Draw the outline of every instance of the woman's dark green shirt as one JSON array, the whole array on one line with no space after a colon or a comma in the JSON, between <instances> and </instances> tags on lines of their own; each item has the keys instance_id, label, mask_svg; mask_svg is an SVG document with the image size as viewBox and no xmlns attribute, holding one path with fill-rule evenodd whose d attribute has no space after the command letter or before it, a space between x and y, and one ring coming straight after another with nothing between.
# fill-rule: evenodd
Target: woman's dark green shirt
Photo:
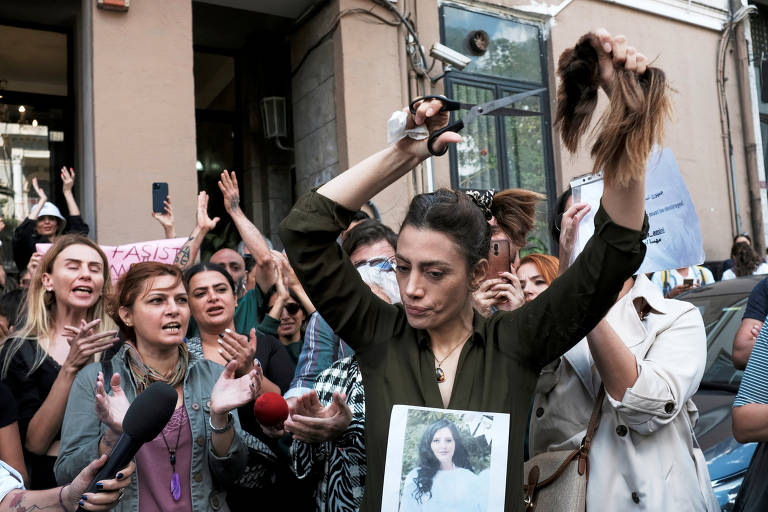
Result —
<instances>
[{"instance_id":1,"label":"woman's dark green shirt","mask_svg":"<svg viewBox=\"0 0 768 512\"><path fill-rule=\"evenodd\" d=\"M564 353L586 335L602 318L613 304L625 280L633 274L642 262L646 249L647 219L641 232L615 225L601 206L595 217L595 234L570 269L535 300L512 312L498 312L486 319L475 312L473 337L462 349L449 405L450 409L510 413L510 426L505 511L522 510L523 442L530 403L540 369ZM389 305L374 295L364 283L335 239L349 225L353 212L312 191L301 198L280 225L280 235L291 263L313 304L335 332L355 350L362 373L366 399L365 431L368 473L362 511L380 511L390 417L393 404L443 408L426 331L412 328L401 305Z\"/></svg>"}]
</instances>

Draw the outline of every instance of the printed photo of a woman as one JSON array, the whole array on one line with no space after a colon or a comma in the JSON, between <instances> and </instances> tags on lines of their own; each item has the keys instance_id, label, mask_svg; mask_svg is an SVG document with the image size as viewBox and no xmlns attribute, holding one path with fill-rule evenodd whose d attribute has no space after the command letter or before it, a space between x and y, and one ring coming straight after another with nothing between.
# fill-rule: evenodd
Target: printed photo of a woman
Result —
<instances>
[{"instance_id":1,"label":"printed photo of a woman","mask_svg":"<svg viewBox=\"0 0 768 512\"><path fill-rule=\"evenodd\" d=\"M487 487L487 482L475 474L461 435L456 425L448 419L441 419L429 425L425 431L419 444L419 459L418 466L411 470L406 477L399 508L400 512L478 512L485 511L487 507L487 493L480 490L477 486Z\"/></svg>"}]
</instances>

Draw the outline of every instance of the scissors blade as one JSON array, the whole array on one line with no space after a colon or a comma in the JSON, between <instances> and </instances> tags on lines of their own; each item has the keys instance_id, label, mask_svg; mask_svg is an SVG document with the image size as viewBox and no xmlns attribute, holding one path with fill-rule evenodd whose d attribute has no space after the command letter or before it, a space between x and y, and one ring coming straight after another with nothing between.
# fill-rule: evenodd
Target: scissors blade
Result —
<instances>
[{"instance_id":1,"label":"scissors blade","mask_svg":"<svg viewBox=\"0 0 768 512\"><path fill-rule=\"evenodd\" d=\"M467 115L465 115L463 119L466 124L472 121L479 115L487 115L492 114L502 108L531 96L538 94L546 90L545 88L533 89L535 90L526 91L494 100L486 103L476 105L470 109Z\"/></svg>"}]
</instances>

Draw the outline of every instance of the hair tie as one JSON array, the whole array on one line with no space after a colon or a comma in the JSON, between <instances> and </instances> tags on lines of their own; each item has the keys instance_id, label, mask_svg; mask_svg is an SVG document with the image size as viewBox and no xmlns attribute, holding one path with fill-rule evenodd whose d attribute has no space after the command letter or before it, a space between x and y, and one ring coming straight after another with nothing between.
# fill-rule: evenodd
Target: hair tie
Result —
<instances>
[{"instance_id":1,"label":"hair tie","mask_svg":"<svg viewBox=\"0 0 768 512\"><path fill-rule=\"evenodd\" d=\"M476 206L482 211L486 220L490 221L493 216L491 208L495 191L492 189L483 191L473 190L465 191L465 192Z\"/></svg>"}]
</instances>

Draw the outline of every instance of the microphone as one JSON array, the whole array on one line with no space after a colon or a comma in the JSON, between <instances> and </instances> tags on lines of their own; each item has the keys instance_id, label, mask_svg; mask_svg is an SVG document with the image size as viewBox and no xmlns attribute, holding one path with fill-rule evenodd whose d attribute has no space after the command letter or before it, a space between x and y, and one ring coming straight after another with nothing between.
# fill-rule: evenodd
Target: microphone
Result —
<instances>
[{"instance_id":1,"label":"microphone","mask_svg":"<svg viewBox=\"0 0 768 512\"><path fill-rule=\"evenodd\" d=\"M96 483L101 480L114 478L117 471L127 466L144 443L151 441L159 434L173 415L178 397L177 392L170 386L163 382L155 382L135 398L126 412L122 423L123 432L119 439L112 449L105 464L91 482L86 492L101 492L96 487ZM85 511L82 507L78 507L77 512Z\"/></svg>"}]
</instances>

